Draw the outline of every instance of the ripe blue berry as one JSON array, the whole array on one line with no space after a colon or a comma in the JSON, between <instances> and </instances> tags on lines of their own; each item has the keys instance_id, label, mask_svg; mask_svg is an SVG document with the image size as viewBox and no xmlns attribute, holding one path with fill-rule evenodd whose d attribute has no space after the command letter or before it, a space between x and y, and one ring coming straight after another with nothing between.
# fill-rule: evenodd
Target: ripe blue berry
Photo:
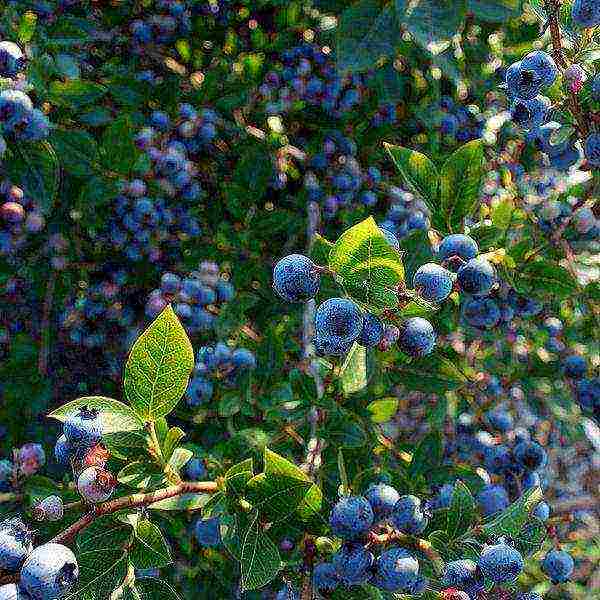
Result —
<instances>
[{"instance_id":1,"label":"ripe blue berry","mask_svg":"<svg viewBox=\"0 0 600 600\"><path fill-rule=\"evenodd\" d=\"M185 470L187 477L191 480L195 481L199 481L205 479L207 475L207 470L203 460L199 458L193 458L185 465Z\"/></svg>"},{"instance_id":2,"label":"ripe blue berry","mask_svg":"<svg viewBox=\"0 0 600 600\"><path fill-rule=\"evenodd\" d=\"M471 259L458 270L457 277L458 284L461 290L469 294L476 296L483 296L489 294L496 280L496 275L494 267L486 260L482 258Z\"/></svg>"},{"instance_id":3,"label":"ripe blue berry","mask_svg":"<svg viewBox=\"0 0 600 600\"><path fill-rule=\"evenodd\" d=\"M33 534L19 518L11 518L0 523L0 568L9 571L15 571L19 569L23 562L33 549L32 538L33 540Z\"/></svg>"},{"instance_id":4,"label":"ripe blue berry","mask_svg":"<svg viewBox=\"0 0 600 600\"><path fill-rule=\"evenodd\" d=\"M519 443L515 446L514 453L515 459L526 469L530 471L534 471L542 467L546 464L547 460L546 452L542 446L536 442L532 441L524 441Z\"/></svg>"},{"instance_id":5,"label":"ripe blue berry","mask_svg":"<svg viewBox=\"0 0 600 600\"><path fill-rule=\"evenodd\" d=\"M510 502L508 494L505 488L500 485L486 485L479 493L477 497L483 516L489 516L502 511L509 506Z\"/></svg>"},{"instance_id":6,"label":"ripe blue berry","mask_svg":"<svg viewBox=\"0 0 600 600\"><path fill-rule=\"evenodd\" d=\"M341 582L345 585L349 586L362 584L367 582L371 575L370 570L374 562L374 557L372 553L360 545L351 543L343 545L339 552L334 555L332 559L332 563Z\"/></svg>"},{"instance_id":7,"label":"ripe blue berry","mask_svg":"<svg viewBox=\"0 0 600 600\"><path fill-rule=\"evenodd\" d=\"M220 519L218 516L205 519L197 519L194 530L196 539L201 546L213 547L221 544Z\"/></svg>"},{"instance_id":8,"label":"ripe blue berry","mask_svg":"<svg viewBox=\"0 0 600 600\"><path fill-rule=\"evenodd\" d=\"M445 587L454 588L458 588L465 591L470 595L474 595L484 590L484 576L473 560L466 559L448 562L441 580L441 584Z\"/></svg>"},{"instance_id":9,"label":"ripe blue berry","mask_svg":"<svg viewBox=\"0 0 600 600\"><path fill-rule=\"evenodd\" d=\"M58 521L62 519L64 514L64 507L62 499L59 496L51 495L40 501L33 509L33 517L40 521Z\"/></svg>"},{"instance_id":10,"label":"ripe blue berry","mask_svg":"<svg viewBox=\"0 0 600 600\"><path fill-rule=\"evenodd\" d=\"M63 432L68 441L76 445L81 444L90 446L94 445L100 441L102 436L102 425L99 411L95 409L83 406L76 413L68 417L64 424Z\"/></svg>"},{"instance_id":11,"label":"ripe blue berry","mask_svg":"<svg viewBox=\"0 0 600 600\"><path fill-rule=\"evenodd\" d=\"M542 76L533 69L529 68L523 68L522 60L514 63L507 69L505 82L507 87L507 92L510 98L519 98L525 100L531 99L538 95L543 85L543 81Z\"/></svg>"},{"instance_id":12,"label":"ripe blue berry","mask_svg":"<svg viewBox=\"0 0 600 600\"><path fill-rule=\"evenodd\" d=\"M362 329L356 343L368 348L376 346L380 343L384 333L384 326L381 320L377 316L367 312L364 316L363 325Z\"/></svg>"},{"instance_id":13,"label":"ripe blue berry","mask_svg":"<svg viewBox=\"0 0 600 600\"><path fill-rule=\"evenodd\" d=\"M546 120L551 103L549 99L543 96L538 96L529 100L516 99L511 106L511 116L514 122L526 130L534 129L544 124Z\"/></svg>"},{"instance_id":14,"label":"ripe blue berry","mask_svg":"<svg viewBox=\"0 0 600 600\"><path fill-rule=\"evenodd\" d=\"M72 551L63 545L52 543L48 543L38 547L29 555L24 564L21 573L21 585L30 596L36 600L55 600L64 597L75 585L79 576L79 571L76 559Z\"/></svg>"},{"instance_id":15,"label":"ripe blue berry","mask_svg":"<svg viewBox=\"0 0 600 600\"><path fill-rule=\"evenodd\" d=\"M0 77L13 78L24 68L25 58L24 54L17 44L7 40L0 42Z\"/></svg>"},{"instance_id":16,"label":"ripe blue berry","mask_svg":"<svg viewBox=\"0 0 600 600\"><path fill-rule=\"evenodd\" d=\"M357 305L350 300L342 298L331 298L320 305L317 309L315 315L315 323L317 338L315 343L318 348L324 349L326 353L337 354L344 354L360 334L363 326L363 314Z\"/></svg>"},{"instance_id":17,"label":"ripe blue berry","mask_svg":"<svg viewBox=\"0 0 600 600\"><path fill-rule=\"evenodd\" d=\"M566 357L563 361L563 369L566 377L574 379L581 379L587 374L587 363L584 357L574 354Z\"/></svg>"},{"instance_id":18,"label":"ripe blue berry","mask_svg":"<svg viewBox=\"0 0 600 600\"><path fill-rule=\"evenodd\" d=\"M421 500L413 495L405 495L400 498L394 507L391 517L394 526L402 533L413 535L418 535L424 531L428 524L428 518L421 508Z\"/></svg>"},{"instance_id":19,"label":"ripe blue berry","mask_svg":"<svg viewBox=\"0 0 600 600\"><path fill-rule=\"evenodd\" d=\"M392 592L403 591L408 591L415 583L418 577L419 567L419 562L408 551L403 548L393 548L382 553L377 560L375 567L375 572L372 580L372 584L379 589Z\"/></svg>"},{"instance_id":20,"label":"ripe blue berry","mask_svg":"<svg viewBox=\"0 0 600 600\"><path fill-rule=\"evenodd\" d=\"M479 248L475 240L466 235L460 234L452 234L443 239L438 249L438 255L440 260L446 264L451 271L456 272L465 261L475 258L479 252Z\"/></svg>"},{"instance_id":21,"label":"ripe blue berry","mask_svg":"<svg viewBox=\"0 0 600 600\"><path fill-rule=\"evenodd\" d=\"M537 517L539 519L544 522L548 520L551 511L550 507L546 502L542 501L535 508L533 512L533 516Z\"/></svg>"},{"instance_id":22,"label":"ripe blue berry","mask_svg":"<svg viewBox=\"0 0 600 600\"><path fill-rule=\"evenodd\" d=\"M558 73L558 69L554 60L549 54L543 51L533 51L525 56L521 62L522 70L531 70L535 72L537 76L541 78L542 86L547 87L552 85L556 79Z\"/></svg>"},{"instance_id":23,"label":"ripe blue berry","mask_svg":"<svg viewBox=\"0 0 600 600\"><path fill-rule=\"evenodd\" d=\"M369 502L373 511L376 520L387 518L392 513L393 509L400 497L397 491L392 486L382 483L372 485L366 490L365 497Z\"/></svg>"},{"instance_id":24,"label":"ripe blue berry","mask_svg":"<svg viewBox=\"0 0 600 600\"><path fill-rule=\"evenodd\" d=\"M596 167L600 167L600 133L591 133L587 138L585 142L585 156L587 160L592 166Z\"/></svg>"},{"instance_id":25,"label":"ripe blue berry","mask_svg":"<svg viewBox=\"0 0 600 600\"><path fill-rule=\"evenodd\" d=\"M415 290L421 297L430 302L440 303L446 299L452 291L453 283L452 273L443 267L434 263L428 263L418 268L413 279L413 286Z\"/></svg>"},{"instance_id":26,"label":"ripe blue berry","mask_svg":"<svg viewBox=\"0 0 600 600\"><path fill-rule=\"evenodd\" d=\"M428 320L420 317L415 317L404 320L399 329L399 335L398 344L401 350L407 354L414 357L421 357L431 353L435 345L436 335L432 325Z\"/></svg>"},{"instance_id":27,"label":"ripe blue berry","mask_svg":"<svg viewBox=\"0 0 600 600\"><path fill-rule=\"evenodd\" d=\"M55 457L58 463L62 465L69 465L71 457L74 455L75 450L67 439L63 433L58 439L55 445L54 451Z\"/></svg>"},{"instance_id":28,"label":"ripe blue berry","mask_svg":"<svg viewBox=\"0 0 600 600\"><path fill-rule=\"evenodd\" d=\"M600 4L599 0L575 0L572 7L572 17L574 22L581 27L586 28L591 28L600 25Z\"/></svg>"},{"instance_id":29,"label":"ripe blue berry","mask_svg":"<svg viewBox=\"0 0 600 600\"><path fill-rule=\"evenodd\" d=\"M334 592L338 587L340 583L335 567L330 563L320 563L315 568L313 574L313 584L316 591L321 594L326 594Z\"/></svg>"},{"instance_id":30,"label":"ripe blue berry","mask_svg":"<svg viewBox=\"0 0 600 600\"><path fill-rule=\"evenodd\" d=\"M552 582L556 584L565 582L569 580L574 570L574 561L570 554L561 550L551 550L546 555L542 561L541 567L543 572L550 578Z\"/></svg>"},{"instance_id":31,"label":"ripe blue berry","mask_svg":"<svg viewBox=\"0 0 600 600\"><path fill-rule=\"evenodd\" d=\"M361 496L348 496L340 499L333 508L330 515L330 523L332 531L335 535L346 540L353 540L367 533L373 524L374 520L374 514L370 504L366 498Z\"/></svg>"},{"instance_id":32,"label":"ripe blue berry","mask_svg":"<svg viewBox=\"0 0 600 600\"><path fill-rule=\"evenodd\" d=\"M316 266L310 258L299 254L292 254L281 259L275 266L273 274L273 285L275 292L285 300L292 302L301 302L306 301L315 297L319 289L320 281L320 274Z\"/></svg>"},{"instance_id":33,"label":"ripe blue berry","mask_svg":"<svg viewBox=\"0 0 600 600\"><path fill-rule=\"evenodd\" d=\"M478 565L486 578L498 584L503 584L515 581L522 571L524 566L524 562L520 553L514 548L501 541L497 544L489 546L485 546L478 561Z\"/></svg>"},{"instance_id":34,"label":"ripe blue berry","mask_svg":"<svg viewBox=\"0 0 600 600\"><path fill-rule=\"evenodd\" d=\"M300 596L298 591L297 591L289 585L287 585L280 589L275 597L275 600L300 600Z\"/></svg>"}]
</instances>

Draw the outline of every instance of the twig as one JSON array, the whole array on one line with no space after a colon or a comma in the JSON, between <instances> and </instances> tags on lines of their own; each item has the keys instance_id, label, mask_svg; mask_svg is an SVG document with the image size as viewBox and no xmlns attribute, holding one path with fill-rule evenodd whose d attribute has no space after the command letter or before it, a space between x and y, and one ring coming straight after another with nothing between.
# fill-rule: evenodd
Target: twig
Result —
<instances>
[{"instance_id":1,"label":"twig","mask_svg":"<svg viewBox=\"0 0 600 600\"><path fill-rule=\"evenodd\" d=\"M218 491L220 485L216 482L208 481L206 482L186 482L144 494L135 494L99 504L94 507L76 522L53 538L50 542L63 544L70 541L80 532L86 528L98 518L124 509L128 509L151 505L157 502L189 493L214 493Z\"/></svg>"}]
</instances>

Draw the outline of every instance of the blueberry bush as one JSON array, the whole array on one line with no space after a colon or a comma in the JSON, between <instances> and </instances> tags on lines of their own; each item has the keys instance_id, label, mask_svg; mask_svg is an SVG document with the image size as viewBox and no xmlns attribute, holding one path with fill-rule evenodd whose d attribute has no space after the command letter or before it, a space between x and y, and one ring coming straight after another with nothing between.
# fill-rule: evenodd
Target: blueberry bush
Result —
<instances>
[{"instance_id":1,"label":"blueberry bush","mask_svg":"<svg viewBox=\"0 0 600 600\"><path fill-rule=\"evenodd\" d=\"M600 594L600 35L598 0L9 0L0 4L0 600L402 600L591 600Z\"/></svg>"}]
</instances>

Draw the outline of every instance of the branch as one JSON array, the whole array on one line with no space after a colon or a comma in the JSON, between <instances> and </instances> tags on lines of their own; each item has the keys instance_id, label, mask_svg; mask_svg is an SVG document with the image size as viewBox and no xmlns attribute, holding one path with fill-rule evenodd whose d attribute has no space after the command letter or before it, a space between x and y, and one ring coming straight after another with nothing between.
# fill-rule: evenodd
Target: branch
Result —
<instances>
[{"instance_id":1,"label":"branch","mask_svg":"<svg viewBox=\"0 0 600 600\"><path fill-rule=\"evenodd\" d=\"M89 526L98 518L125 509L147 506L157 502L189 493L216 493L219 488L218 482L184 482L180 484L144 494L135 494L123 497L94 506L91 511L53 538L50 542L62 544L71 540L80 532Z\"/></svg>"}]
</instances>

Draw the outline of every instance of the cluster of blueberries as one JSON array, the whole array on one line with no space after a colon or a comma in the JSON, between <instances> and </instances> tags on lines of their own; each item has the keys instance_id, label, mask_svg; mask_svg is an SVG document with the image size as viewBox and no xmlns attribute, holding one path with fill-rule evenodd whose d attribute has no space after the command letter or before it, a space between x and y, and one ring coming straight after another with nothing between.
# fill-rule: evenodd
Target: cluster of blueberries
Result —
<instances>
[{"instance_id":1,"label":"cluster of blueberries","mask_svg":"<svg viewBox=\"0 0 600 600\"><path fill-rule=\"evenodd\" d=\"M448 506L438 499L434 502L424 503L414 495L400 495L395 488L385 483L376 483L369 487L363 496L345 496L339 500L330 513L330 524L333 535L342 540L342 545L329 562L319 563L314 570L313 579L315 591L326 596L341 588L349 588L367 583L384 591L418 595L428 587L428 580L420 571L419 559L409 546L403 547L403 536L418 537L426 530L433 510ZM466 559L453 560L445 564L439 581L445 592L463 593L456 598L469 600L485 590L488 583L501 586L513 584L524 569L524 560L520 552L505 539L501 538L491 544L484 545L478 560ZM567 581L572 573L575 564L569 554L560 550L550 550L542 561L542 570L556 583ZM300 595L288 584L276 598L295 599ZM376 556L375 548L383 540L388 546ZM484 499L479 502L486 508L489 502ZM520 458L527 460L529 455L526 451Z\"/></svg>"},{"instance_id":2,"label":"cluster of blueberries","mask_svg":"<svg viewBox=\"0 0 600 600\"><path fill-rule=\"evenodd\" d=\"M0 567L6 573L19 573L18 583L11 583L0 586L0 600L59 600L71 592L79 579L79 571L76 558L72 551L64 545L55 543L47 543L37 547L33 544L34 534L20 518L14 517L0 522Z\"/></svg>"},{"instance_id":3,"label":"cluster of blueberries","mask_svg":"<svg viewBox=\"0 0 600 600\"><path fill-rule=\"evenodd\" d=\"M46 138L49 134L50 124L48 118L38 109L34 108L32 100L23 89L27 89L27 83L23 78L26 62L26 58L20 47L11 41L5 40L0 43L0 78L5 79L10 86L4 85L0 95L0 158L6 152L7 146L5 138L11 137L18 141L39 141Z\"/></svg>"},{"instance_id":4,"label":"cluster of blueberries","mask_svg":"<svg viewBox=\"0 0 600 600\"><path fill-rule=\"evenodd\" d=\"M105 469L109 454L102 444L102 417L98 409L83 406L67 418L63 426L63 432L55 444L55 457L59 464L71 467L76 478L77 489L84 501L91 504L101 503L109 499L112 495L116 487L116 479L113 474ZM46 498L47 504L56 497ZM50 507L43 507L48 512Z\"/></svg>"},{"instance_id":5,"label":"cluster of blueberries","mask_svg":"<svg viewBox=\"0 0 600 600\"><path fill-rule=\"evenodd\" d=\"M544 51L535 51L528 54L521 60L513 64L507 69L505 81L508 95L511 101L511 114L514 121L528 132L528 137L549 159L551 166L560 170L566 170L575 165L581 158L576 135L564 141L555 144L553 140L555 132L562 126L554 121L547 122L551 111L551 101L539 92L553 85L557 78L559 71L552 57ZM583 142L585 157L592 167L600 167L600 133L591 132ZM573 65L569 68L571 72L575 70Z\"/></svg>"},{"instance_id":6,"label":"cluster of blueberries","mask_svg":"<svg viewBox=\"0 0 600 600\"><path fill-rule=\"evenodd\" d=\"M121 269L110 273L108 277L97 283L92 284L81 294L67 300L64 308L60 317L60 327L65 332L68 342L79 347L100 348L110 341L121 340L123 336L134 323L135 319L134 311L125 301L124 290L128 280L128 274Z\"/></svg>"},{"instance_id":7,"label":"cluster of blueberries","mask_svg":"<svg viewBox=\"0 0 600 600\"><path fill-rule=\"evenodd\" d=\"M0 256L11 258L15 258L18 252L26 242L28 234L37 233L45 227L45 219L36 202L19 187L5 179L0 184Z\"/></svg>"},{"instance_id":8,"label":"cluster of blueberries","mask_svg":"<svg viewBox=\"0 0 600 600\"><path fill-rule=\"evenodd\" d=\"M438 304L447 299L455 288L468 297L463 304L463 314L468 323L480 328L491 328L500 320L500 309L489 296L497 282L495 268L484 258L479 256L478 244L470 237L462 234L452 234L443 239L436 253L441 264L428 263L418 268L413 279L413 286L416 293L427 302ZM330 298L317 308L315 316L316 335L315 346L319 354L339 356L346 354L355 342L366 347L378 347L382 350L387 350L396 343L403 352L413 357L421 357L430 354L435 346L436 336L434 329L429 321L420 317L407 318L399 326L383 323L378 316L364 312L352 300L344 298ZM294 254L283 258L275 266L273 274L273 287L278 295L289 302L302 302L314 298L319 290L322 268L303 255ZM390 244L398 248L399 242L392 232L386 229L381 229L383 235Z\"/></svg>"},{"instance_id":9,"label":"cluster of blueberries","mask_svg":"<svg viewBox=\"0 0 600 600\"><path fill-rule=\"evenodd\" d=\"M600 0L574 0L571 13L574 22L579 26L583 28L591 28L600 25Z\"/></svg>"},{"instance_id":10,"label":"cluster of blueberries","mask_svg":"<svg viewBox=\"0 0 600 600\"><path fill-rule=\"evenodd\" d=\"M485 127L485 119L481 112L457 103L450 96L443 96L440 101L440 106L439 127L441 134L457 142L463 144L475 139L481 138Z\"/></svg>"},{"instance_id":11,"label":"cluster of blueberries","mask_svg":"<svg viewBox=\"0 0 600 600\"><path fill-rule=\"evenodd\" d=\"M305 105L318 108L331 117L339 119L359 105L369 93L366 85L368 76L362 74L348 75L340 75L332 53L329 48L313 43L303 43L281 53L278 68L268 72L258 90L260 99L265 103L265 113L273 115L284 114L301 108Z\"/></svg>"},{"instance_id":12,"label":"cluster of blueberries","mask_svg":"<svg viewBox=\"0 0 600 600\"><path fill-rule=\"evenodd\" d=\"M229 302L234 298L235 292L233 285L222 276L218 265L210 261L202 261L198 270L181 277L174 273L168 272L162 275L160 288L151 291L146 304L146 315L153 320L168 304L173 304L173 309L182 322L189 334L193 334L212 329L215 323L219 307Z\"/></svg>"},{"instance_id":13,"label":"cluster of blueberries","mask_svg":"<svg viewBox=\"0 0 600 600\"><path fill-rule=\"evenodd\" d=\"M39 471L46 461L45 453L41 445L36 443L28 443L14 451L13 460L5 459L0 460L0 492L4 493L9 492L15 488L22 477L30 477Z\"/></svg>"},{"instance_id":14,"label":"cluster of blueberries","mask_svg":"<svg viewBox=\"0 0 600 600\"><path fill-rule=\"evenodd\" d=\"M139 51L143 52L146 46L153 44L166 44L173 41L179 36L184 36L190 34L192 27L189 2L180 0L155 0L152 7L146 7L147 16L134 20L130 26L130 31L136 44L140 46Z\"/></svg>"},{"instance_id":15,"label":"cluster of blueberries","mask_svg":"<svg viewBox=\"0 0 600 600\"><path fill-rule=\"evenodd\" d=\"M541 230L548 235L549 235L569 225L578 238L574 241L600 240L600 220L594 214L591 208L585 206L573 211L573 208L569 202L562 200L549 200L536 207L537 222Z\"/></svg>"},{"instance_id":16,"label":"cluster of blueberries","mask_svg":"<svg viewBox=\"0 0 600 600\"><path fill-rule=\"evenodd\" d=\"M147 259L153 262L157 262L174 252L183 240L198 236L201 230L198 220L192 213L192 202L174 202L160 195L153 195L145 182L137 178L131 181L122 183L121 193L115 198L107 225L99 234L100 239L118 251L124 252L129 260L137 262Z\"/></svg>"},{"instance_id":17,"label":"cluster of blueberries","mask_svg":"<svg viewBox=\"0 0 600 600\"><path fill-rule=\"evenodd\" d=\"M234 385L242 374L254 369L256 365L256 358L253 352L245 348L232 348L223 342L219 342L214 346L201 346L197 352L195 368L186 393L186 401L189 407L194 408L205 404L212 399L214 390L214 382L219 381L226 385Z\"/></svg>"},{"instance_id":18,"label":"cluster of blueberries","mask_svg":"<svg viewBox=\"0 0 600 600\"><path fill-rule=\"evenodd\" d=\"M386 189L387 196L391 203L384 220L379 223L379 227L386 232L390 232L399 240L405 237L415 231L425 231L429 230L430 226L429 210L423 201L412 194L396 186L391 185Z\"/></svg>"},{"instance_id":19,"label":"cluster of blueberries","mask_svg":"<svg viewBox=\"0 0 600 600\"><path fill-rule=\"evenodd\" d=\"M358 205L369 207L374 207L379 201L378 191L383 176L378 168L373 166L366 169L362 167L357 158L357 145L353 140L338 130L330 131L325 137L320 151L312 155L307 162L307 170L304 177L304 187L306 191L308 200L318 202L322 205L325 217L330 218L334 217L339 209L347 208L351 209Z\"/></svg>"},{"instance_id":20,"label":"cluster of blueberries","mask_svg":"<svg viewBox=\"0 0 600 600\"><path fill-rule=\"evenodd\" d=\"M564 374L568 381L578 403L583 409L592 412L596 417L600 419L600 376L592 377L588 377L588 365L586 359L582 356L578 354L570 354L561 359ZM561 335L559 330L554 336L555 339Z\"/></svg>"}]
</instances>

